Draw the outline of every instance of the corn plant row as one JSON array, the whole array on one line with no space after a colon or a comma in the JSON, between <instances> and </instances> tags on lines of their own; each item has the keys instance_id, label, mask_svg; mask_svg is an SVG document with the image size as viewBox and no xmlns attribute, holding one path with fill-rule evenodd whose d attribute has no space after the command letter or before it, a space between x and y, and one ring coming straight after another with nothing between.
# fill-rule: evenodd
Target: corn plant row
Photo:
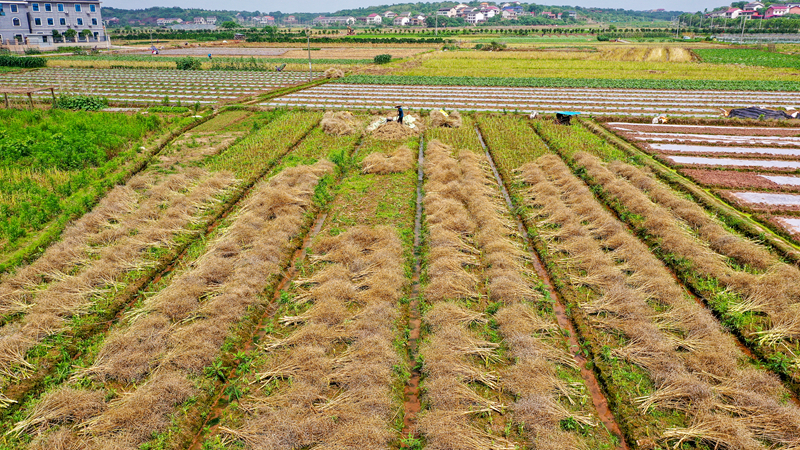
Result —
<instances>
[{"instance_id":1,"label":"corn plant row","mask_svg":"<svg viewBox=\"0 0 800 450\"><path fill-rule=\"evenodd\" d=\"M138 210L150 215L131 214L128 221L121 222L119 227L128 232L124 234L97 236L113 240L110 244L102 248L83 249L88 251L86 263L69 273L51 272L46 275L54 280L42 288L22 293L11 301L20 306L22 317L17 321L7 324L0 329L0 367L3 373L13 378L24 375L25 371L34 367L26 361L26 353L47 337L63 331L68 321L84 314L108 291L118 290L124 286L123 278L127 273L138 270L149 263L145 252L154 248L171 246L176 236L198 217L229 189L234 180L228 173L211 174L196 169L194 173L169 177L165 188L160 190L160 196L152 197ZM186 189L184 195L171 194L172 188L179 194ZM132 214L134 205L128 205Z\"/></svg>"},{"instance_id":2,"label":"corn plant row","mask_svg":"<svg viewBox=\"0 0 800 450\"><path fill-rule=\"evenodd\" d=\"M589 190L560 159L554 156L543 156L536 163L522 166L520 179L529 187L529 206L535 208L531 218L548 246L548 252L567 273L573 285L586 287L594 294L583 300L576 300L593 331L591 339L596 346L606 348L603 358L613 366L617 358L643 369L650 382L632 389L621 384L611 384L608 388L632 406L620 419L628 423L628 437L640 447L665 442L674 445L690 443L728 448L793 448L800 443L800 408L784 401L788 393L776 377L746 362L746 357L729 334L725 333L707 310L694 300L672 277L670 272L613 216L600 205ZM638 397L636 389L645 388L646 395ZM614 374L606 373L607 378L614 379Z\"/></svg>"},{"instance_id":3,"label":"corn plant row","mask_svg":"<svg viewBox=\"0 0 800 450\"><path fill-rule=\"evenodd\" d=\"M799 275L797 267L782 262L763 248L728 231L697 207L691 207L667 189L646 181L633 167L618 164L606 169L596 157L580 153L574 160L594 182L602 185L609 198L619 202L620 207L641 218L631 224L660 240L659 246L663 253L685 260L691 266L681 271L688 278L695 273L693 282L725 320L752 345L774 362L782 362L773 366L776 370L797 382L800 377L798 342L800 335L800 291L795 281ZM609 168L632 177L632 182L617 177ZM636 189L636 184L648 192L651 197ZM685 232L688 227L694 234Z\"/></svg>"},{"instance_id":4,"label":"corn plant row","mask_svg":"<svg viewBox=\"0 0 800 450\"><path fill-rule=\"evenodd\" d=\"M433 140L428 146L426 169L428 177L425 202L430 233L429 283L425 291L426 299L434 304L424 318L433 334L421 352L424 359L425 384L431 410L421 418L420 425L431 448L514 448L514 442L499 437L496 427L491 435L475 426L481 415L495 415L511 408L512 418L505 423L506 435L515 422L537 448L561 448L578 445L582 438L561 429L564 423L575 423L577 428L597 424L585 405L569 408L564 404L582 404L582 390L559 379L557 373L576 368L575 361L559 345L555 324L538 315L534 302L541 296L532 288L525 266L524 253L513 238L514 227L502 213L505 208L500 199L483 157L467 151L462 152L458 160L452 158L450 149ZM487 326L490 320L496 324L505 344L517 361L502 377L475 364L475 359L499 362L498 344L478 337L470 330L471 326ZM481 294L478 286L485 283L489 299L500 307L492 318L448 300L467 299ZM511 392L518 400L511 405L480 395L485 389ZM464 264L475 266L477 274L485 267L484 277L462 269Z\"/></svg>"},{"instance_id":5,"label":"corn plant row","mask_svg":"<svg viewBox=\"0 0 800 450\"><path fill-rule=\"evenodd\" d=\"M247 448L300 448L311 445L329 448L385 448L397 437L390 427L393 411L391 390L393 367L400 362L392 344L394 334L393 325L398 316L397 306L405 284L403 269L403 248L395 230L389 227L357 226L337 236L323 239L315 246L317 254L312 259L320 268L309 277L297 281L306 291L295 299L296 304L312 304L300 314L281 317L280 322L286 325L301 325L286 337L268 339L261 348L267 360L253 382L277 386L269 396L260 391L240 405L247 415L240 427L222 429L228 434L245 443ZM335 351L338 343L347 343L345 350Z\"/></svg>"},{"instance_id":6,"label":"corn plant row","mask_svg":"<svg viewBox=\"0 0 800 450\"><path fill-rule=\"evenodd\" d=\"M25 420L17 424L16 432L36 430L36 445L50 449L55 442L68 442L70 446L90 445L135 448L166 427L176 406L187 400L194 391L191 380L214 360L230 330L258 300L258 296L268 284L275 281L293 249L292 244L305 225L317 182L333 170L333 165L325 160L311 166L300 166L284 170L271 180L258 185L232 220L232 224L187 271L173 278L169 285L128 314L124 324L111 334L100 350L94 364L74 377L74 385L64 386L45 395ZM110 401L104 399L113 387L122 385L125 395ZM65 422L74 422L51 433L45 432L53 426ZM66 407L62 404L66 398L79 399ZM82 388L83 383L93 380L95 388Z\"/></svg>"}]
</instances>

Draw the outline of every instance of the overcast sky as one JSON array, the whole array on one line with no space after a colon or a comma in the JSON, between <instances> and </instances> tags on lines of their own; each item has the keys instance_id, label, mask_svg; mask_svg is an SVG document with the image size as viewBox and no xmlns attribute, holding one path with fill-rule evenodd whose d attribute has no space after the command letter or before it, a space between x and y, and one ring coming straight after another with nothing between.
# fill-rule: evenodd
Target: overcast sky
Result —
<instances>
[{"instance_id":1,"label":"overcast sky","mask_svg":"<svg viewBox=\"0 0 800 450\"><path fill-rule=\"evenodd\" d=\"M347 9L382 4L398 3L404 0L391 1L369 0L338 0L334 2L323 0L298 0L288 3L276 1L230 0L221 3L217 0L138 0L134 2L127 0L103 0L102 5L108 7L141 9L155 6L211 9L219 9L222 4L226 10L242 10L253 11L258 10L263 12L280 11L285 13L298 12L330 12L341 9ZM719 1L707 0L557 0L552 2L542 1L534 3L553 5L567 4L571 6L615 8L638 10L662 9L694 12L706 8L710 9L728 4L725 0Z\"/></svg>"}]
</instances>

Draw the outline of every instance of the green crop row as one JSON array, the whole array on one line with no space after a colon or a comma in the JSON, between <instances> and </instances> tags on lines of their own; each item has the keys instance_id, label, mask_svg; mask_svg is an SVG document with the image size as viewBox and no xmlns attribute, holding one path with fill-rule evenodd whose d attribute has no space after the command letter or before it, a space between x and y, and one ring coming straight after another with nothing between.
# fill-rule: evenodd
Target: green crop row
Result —
<instances>
[{"instance_id":1,"label":"green crop row","mask_svg":"<svg viewBox=\"0 0 800 450\"><path fill-rule=\"evenodd\" d=\"M490 86L535 87L590 88L638 89L700 90L748 90L771 91L800 91L800 82L791 82L767 80L751 81L694 80L602 79L540 78L482 77L451 77L417 76L367 75L351 75L332 82L346 84L380 84L458 86Z\"/></svg>"},{"instance_id":2,"label":"green crop row","mask_svg":"<svg viewBox=\"0 0 800 450\"><path fill-rule=\"evenodd\" d=\"M719 64L740 64L750 66L756 66L800 69L800 58L799 56L753 49L719 48L712 49L694 49L693 51L702 58L704 62Z\"/></svg>"},{"instance_id":3,"label":"green crop row","mask_svg":"<svg viewBox=\"0 0 800 450\"><path fill-rule=\"evenodd\" d=\"M29 233L39 230L54 217L66 209L66 199L85 187L101 182L137 150L124 151L133 142L165 126L165 119L154 116L132 116L105 113L89 114L57 110L47 111L1 110L0 115L0 222L0 241L12 244Z\"/></svg>"},{"instance_id":4,"label":"green crop row","mask_svg":"<svg viewBox=\"0 0 800 450\"><path fill-rule=\"evenodd\" d=\"M70 55L68 56L56 56L47 58L51 60L68 61L99 61L132 62L174 61L176 59L169 56L135 55L94 55L82 56ZM261 65L266 64L270 69L273 65L298 63L307 63L309 59L301 58L262 58L250 57L246 58L238 57L215 57L213 61L215 65L219 64L223 65L228 64ZM312 64L329 64L333 65L366 64L372 63L371 59L348 59L344 58L326 59L312 58ZM208 57L189 58L205 61Z\"/></svg>"},{"instance_id":5,"label":"green crop row","mask_svg":"<svg viewBox=\"0 0 800 450\"><path fill-rule=\"evenodd\" d=\"M23 57L11 55L0 55L0 66L26 68L34 68L45 67L47 62L46 59L37 57Z\"/></svg>"}]
</instances>

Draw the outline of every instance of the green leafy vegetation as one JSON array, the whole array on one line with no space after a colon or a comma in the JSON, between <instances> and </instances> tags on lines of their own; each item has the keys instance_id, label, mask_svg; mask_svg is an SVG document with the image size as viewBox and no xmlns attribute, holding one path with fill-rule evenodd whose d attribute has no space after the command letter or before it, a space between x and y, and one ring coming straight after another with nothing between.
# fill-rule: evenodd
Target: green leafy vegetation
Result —
<instances>
[{"instance_id":1,"label":"green leafy vegetation","mask_svg":"<svg viewBox=\"0 0 800 450\"><path fill-rule=\"evenodd\" d=\"M95 96L71 95L60 95L56 101L55 107L62 109L74 110L93 111L98 111L108 106L108 101L106 98Z\"/></svg>"},{"instance_id":2,"label":"green leafy vegetation","mask_svg":"<svg viewBox=\"0 0 800 450\"><path fill-rule=\"evenodd\" d=\"M376 55L372 61L376 64L384 64L388 63L392 60L392 56L389 54L379 54L381 55Z\"/></svg>"},{"instance_id":3,"label":"green leafy vegetation","mask_svg":"<svg viewBox=\"0 0 800 450\"><path fill-rule=\"evenodd\" d=\"M47 59L36 57L23 57L11 55L0 55L0 66L26 68L34 68L45 67L47 64Z\"/></svg>"},{"instance_id":4,"label":"green leafy vegetation","mask_svg":"<svg viewBox=\"0 0 800 450\"><path fill-rule=\"evenodd\" d=\"M759 66L768 67L800 69L800 56L773 52L769 52L757 49L717 48L708 48L704 49L694 49L695 53L702 58L704 62L719 64L740 64L750 66Z\"/></svg>"},{"instance_id":5,"label":"green leafy vegetation","mask_svg":"<svg viewBox=\"0 0 800 450\"><path fill-rule=\"evenodd\" d=\"M56 215L70 208L80 207L66 200L86 186L103 184L105 178L114 171L128 153L123 151L133 142L163 126L164 120L155 116L132 116L104 113L90 114L58 110L40 111L0 110L0 211L0 244L12 243L31 232L40 229Z\"/></svg>"},{"instance_id":6,"label":"green leafy vegetation","mask_svg":"<svg viewBox=\"0 0 800 450\"><path fill-rule=\"evenodd\" d=\"M200 70L202 65L201 60L196 58L188 57L184 57L176 60L176 68L179 70Z\"/></svg>"}]
</instances>

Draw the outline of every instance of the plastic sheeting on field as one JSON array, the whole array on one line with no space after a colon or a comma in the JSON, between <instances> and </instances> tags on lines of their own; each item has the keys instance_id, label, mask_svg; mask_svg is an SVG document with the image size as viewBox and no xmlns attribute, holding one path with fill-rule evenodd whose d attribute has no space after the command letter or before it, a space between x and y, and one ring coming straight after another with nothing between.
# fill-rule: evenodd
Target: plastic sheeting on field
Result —
<instances>
[{"instance_id":1,"label":"plastic sheeting on field","mask_svg":"<svg viewBox=\"0 0 800 450\"><path fill-rule=\"evenodd\" d=\"M746 108L731 109L727 115L730 118L739 118L758 119L763 117L765 119L789 119L794 118L797 114L791 115L783 111L773 110L756 107L750 107Z\"/></svg>"}]
</instances>

